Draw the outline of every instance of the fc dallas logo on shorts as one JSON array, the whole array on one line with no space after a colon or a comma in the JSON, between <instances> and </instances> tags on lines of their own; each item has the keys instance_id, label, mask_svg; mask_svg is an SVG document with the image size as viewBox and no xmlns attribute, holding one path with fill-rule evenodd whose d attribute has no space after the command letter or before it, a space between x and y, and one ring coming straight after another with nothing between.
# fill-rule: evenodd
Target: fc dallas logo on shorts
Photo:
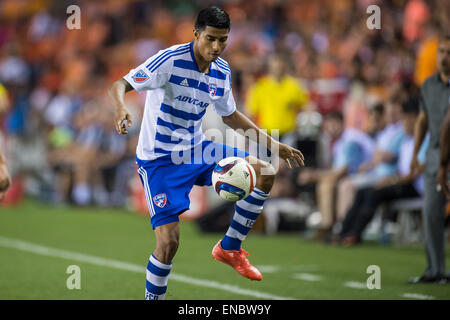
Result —
<instances>
[{"instance_id":1,"label":"fc dallas logo on shorts","mask_svg":"<svg viewBox=\"0 0 450 320\"><path fill-rule=\"evenodd\" d=\"M165 193L160 193L153 197L153 201L157 207L163 208L166 204L167 202L167 197Z\"/></svg>"}]
</instances>

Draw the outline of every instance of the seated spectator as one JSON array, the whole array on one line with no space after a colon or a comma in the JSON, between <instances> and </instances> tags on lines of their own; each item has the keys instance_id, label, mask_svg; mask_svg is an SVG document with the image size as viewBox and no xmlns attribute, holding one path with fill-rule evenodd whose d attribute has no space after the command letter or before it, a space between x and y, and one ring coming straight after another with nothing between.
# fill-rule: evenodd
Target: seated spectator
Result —
<instances>
[{"instance_id":1,"label":"seated spectator","mask_svg":"<svg viewBox=\"0 0 450 320\"><path fill-rule=\"evenodd\" d=\"M124 206L128 192L128 184L127 182L136 171L135 156L135 149L139 132L138 127L130 128L129 132L126 136L122 135L118 135L112 129L110 125L110 120L113 115L110 108L103 106L102 117L99 121L101 125L102 132L101 141L97 152L101 153L102 157L96 161L94 173L93 190L93 199L96 204L104 206ZM132 119L140 119L136 114Z\"/></svg>"},{"instance_id":2,"label":"seated spectator","mask_svg":"<svg viewBox=\"0 0 450 320\"><path fill-rule=\"evenodd\" d=\"M425 168L423 164L419 173L411 174L409 165L412 157L414 145L414 136L413 138L414 125L419 111L417 99L410 99L402 105L402 123L405 134L403 137L397 163L397 173L384 178L377 183L375 187L370 187L362 189L358 191L352 206L348 212L343 223L342 229L338 236L333 239L333 243L341 243L345 246L351 246L362 241L362 234L365 228L374 216L379 205L384 203L388 203L394 200L419 197L423 194L423 177L421 174ZM420 158L423 163L428 142L427 138L421 147Z\"/></svg>"},{"instance_id":3,"label":"seated spectator","mask_svg":"<svg viewBox=\"0 0 450 320\"><path fill-rule=\"evenodd\" d=\"M289 169L285 162L280 162L276 176L272 187L270 196L266 202L263 213L265 234L272 234L285 227L287 224L294 229L299 231L299 224L304 224L309 214L313 211L315 206L314 195L314 186L298 186L296 183L296 176L305 167ZM305 166L316 168L327 168L323 150L326 144L320 131L322 122L322 116L311 108L306 111L299 112L296 118L296 128L284 135L281 142L296 148L301 149L305 159Z\"/></svg>"},{"instance_id":4,"label":"seated spectator","mask_svg":"<svg viewBox=\"0 0 450 320\"><path fill-rule=\"evenodd\" d=\"M6 149L5 156L7 157L10 177L12 182L11 189L21 190L16 194L19 201L24 195L23 191L45 201L51 200L54 188L53 181L53 173L46 160L47 151L45 134L38 116L38 111L33 108L30 102L30 97L23 85L14 87L11 83L5 87L9 90L14 91L16 95L11 102L11 107L5 117L4 123L6 135L5 144Z\"/></svg>"},{"instance_id":5,"label":"seated spectator","mask_svg":"<svg viewBox=\"0 0 450 320\"><path fill-rule=\"evenodd\" d=\"M357 174L345 178L339 181L336 202L336 222L334 232L338 232L345 215L349 209L353 202L356 192L360 189L374 185L383 178L396 172L396 167L397 159L404 133L400 119L401 115L401 104L399 96L396 96L386 104L383 119L378 119L382 129L375 135L376 147L373 157L367 162L360 166Z\"/></svg>"},{"instance_id":6,"label":"seated spectator","mask_svg":"<svg viewBox=\"0 0 450 320\"><path fill-rule=\"evenodd\" d=\"M362 163L366 162L371 158L374 148L374 142L372 138L365 133L352 128L344 129L344 121L342 113L337 112L333 112L326 115L324 123L325 130L329 132L332 138L335 142L332 145L332 168L327 170L321 170L311 169L301 171L298 177L299 184L315 182L318 208L322 218L320 227L314 238L323 240L330 234L334 219L334 192L338 181L345 176L355 174Z\"/></svg>"}]
</instances>

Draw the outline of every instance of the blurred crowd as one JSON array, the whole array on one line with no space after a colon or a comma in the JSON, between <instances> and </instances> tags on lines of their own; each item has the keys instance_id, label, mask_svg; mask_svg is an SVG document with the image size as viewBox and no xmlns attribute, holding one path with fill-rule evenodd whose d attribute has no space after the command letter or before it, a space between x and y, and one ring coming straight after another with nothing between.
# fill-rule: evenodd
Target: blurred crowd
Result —
<instances>
[{"instance_id":1,"label":"blurred crowd","mask_svg":"<svg viewBox=\"0 0 450 320\"><path fill-rule=\"evenodd\" d=\"M145 95L132 92L125 98L135 121L127 136L119 136L113 130L113 112L107 97L107 86L159 50L174 44L192 41L193 22L199 9L212 5L220 6L229 13L232 23L228 45L223 56L232 69L233 91L238 107L264 129L280 129L280 140L298 146L306 158L306 168L290 172L282 165L266 209L265 230L270 233L279 229L280 208L287 207L283 214L307 215L319 225L317 236L351 244L361 240L361 233L368 221L363 221L355 226L345 220L353 206L363 196L380 202L381 195L374 191L407 178L411 188L404 197L421 197L420 177L409 175L407 165L414 120L417 115L419 89L425 79L436 71L436 56L439 32L450 29L450 2L443 0L344 0L340 1L272 0L250 1L238 0L198 1L156 0L54 1L46 0L2 0L0 6L0 143L8 160L12 184L4 201L10 204L21 200L25 193L53 203L71 203L79 205L126 206L137 180L134 159L140 120L143 110ZM67 7L74 4L81 8L81 30L66 28ZM381 29L370 30L365 23L370 15L366 10L369 5L380 6Z\"/></svg>"}]
</instances>

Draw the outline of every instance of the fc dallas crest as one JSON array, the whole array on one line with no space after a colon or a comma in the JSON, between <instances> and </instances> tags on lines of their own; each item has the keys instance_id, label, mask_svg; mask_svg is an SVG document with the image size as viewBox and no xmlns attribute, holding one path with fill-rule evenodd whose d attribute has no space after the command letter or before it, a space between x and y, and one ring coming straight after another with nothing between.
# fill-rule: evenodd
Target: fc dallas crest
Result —
<instances>
[{"instance_id":1,"label":"fc dallas crest","mask_svg":"<svg viewBox=\"0 0 450 320\"><path fill-rule=\"evenodd\" d=\"M217 89L217 85L213 84L209 84L208 87L210 96L213 97L216 95Z\"/></svg>"},{"instance_id":2,"label":"fc dallas crest","mask_svg":"<svg viewBox=\"0 0 450 320\"><path fill-rule=\"evenodd\" d=\"M165 193L160 193L153 197L153 201L155 205L161 208L162 208L166 205L167 201L167 197Z\"/></svg>"}]
</instances>

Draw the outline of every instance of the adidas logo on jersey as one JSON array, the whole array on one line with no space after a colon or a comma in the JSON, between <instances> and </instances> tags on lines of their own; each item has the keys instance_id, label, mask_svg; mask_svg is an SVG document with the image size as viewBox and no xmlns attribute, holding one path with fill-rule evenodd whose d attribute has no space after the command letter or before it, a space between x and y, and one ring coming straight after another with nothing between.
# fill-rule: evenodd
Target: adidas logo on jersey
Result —
<instances>
[{"instance_id":1,"label":"adidas logo on jersey","mask_svg":"<svg viewBox=\"0 0 450 320\"><path fill-rule=\"evenodd\" d=\"M180 82L180 85L188 87L189 85L189 84L186 78L184 80Z\"/></svg>"}]
</instances>

